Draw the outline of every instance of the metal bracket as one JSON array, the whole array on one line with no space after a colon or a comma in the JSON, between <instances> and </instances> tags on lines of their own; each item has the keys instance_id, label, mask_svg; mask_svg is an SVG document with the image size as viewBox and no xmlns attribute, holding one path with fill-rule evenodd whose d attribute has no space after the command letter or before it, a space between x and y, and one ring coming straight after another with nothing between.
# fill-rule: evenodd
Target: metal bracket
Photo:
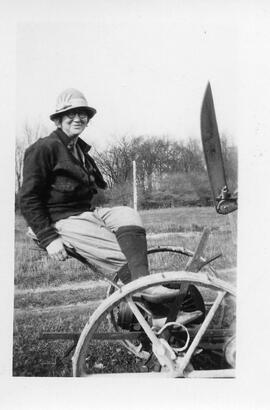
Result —
<instances>
[{"instance_id":1,"label":"metal bracket","mask_svg":"<svg viewBox=\"0 0 270 410\"><path fill-rule=\"evenodd\" d=\"M204 250L206 246L207 241L210 234L210 230L209 228L205 228L201 237L198 245L195 251L193 256L187 264L185 268L186 271L193 272L198 272L201 268L202 260L202 255Z\"/></svg>"},{"instance_id":2,"label":"metal bracket","mask_svg":"<svg viewBox=\"0 0 270 410\"><path fill-rule=\"evenodd\" d=\"M224 186L221 191L220 195L216 198L217 203L216 205L216 209L219 214L221 214L225 215L234 211L238 208L237 202L237 198L232 197L232 196L227 186Z\"/></svg>"}]
</instances>

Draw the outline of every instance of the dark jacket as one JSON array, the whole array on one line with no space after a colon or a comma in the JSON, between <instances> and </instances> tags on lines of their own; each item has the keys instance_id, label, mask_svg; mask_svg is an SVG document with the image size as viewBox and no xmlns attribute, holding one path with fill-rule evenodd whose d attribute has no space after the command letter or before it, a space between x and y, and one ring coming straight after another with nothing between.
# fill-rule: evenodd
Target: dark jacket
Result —
<instances>
[{"instance_id":1,"label":"dark jacket","mask_svg":"<svg viewBox=\"0 0 270 410\"><path fill-rule=\"evenodd\" d=\"M103 178L94 161L87 153L91 147L79 138L77 142L84 153L85 159L85 166L72 155L72 144L69 137L59 128L47 137L39 139L26 150L24 159L23 178L23 183L20 194L21 211L27 222L37 236L42 246L46 247L53 240L59 236L53 225L58 220L87 211L92 210L91 203L92 197L97 191L97 187L104 189L106 188L106 183Z\"/></svg>"}]
</instances>

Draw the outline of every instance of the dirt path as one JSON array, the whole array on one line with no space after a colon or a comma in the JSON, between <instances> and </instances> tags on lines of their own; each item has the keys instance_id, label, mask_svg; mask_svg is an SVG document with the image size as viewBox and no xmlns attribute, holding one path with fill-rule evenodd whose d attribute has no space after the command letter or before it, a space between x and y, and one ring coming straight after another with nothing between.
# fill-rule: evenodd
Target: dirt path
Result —
<instances>
[{"instance_id":1,"label":"dirt path","mask_svg":"<svg viewBox=\"0 0 270 410\"><path fill-rule=\"evenodd\" d=\"M63 291L73 290L86 289L92 289L98 287L104 287L104 288L108 286L108 283L104 281L93 281L89 280L87 281L77 282L73 282L61 285L57 287L49 286L51 287L40 287L33 289L28 288L26 289L16 289L15 287L15 293L14 291L15 296L18 295L23 295L31 292L32 293L42 293L46 292Z\"/></svg>"},{"instance_id":2,"label":"dirt path","mask_svg":"<svg viewBox=\"0 0 270 410\"><path fill-rule=\"evenodd\" d=\"M17 318L21 316L25 316L27 314L44 314L58 311L59 312L74 310L78 311L82 310L83 311L94 306L94 308L98 306L103 300L104 299L99 299L97 300L85 302L80 302L72 304L64 305L56 305L48 307L36 308L30 307L32 308L15 308L14 310L14 314Z\"/></svg>"},{"instance_id":3,"label":"dirt path","mask_svg":"<svg viewBox=\"0 0 270 410\"><path fill-rule=\"evenodd\" d=\"M195 232L169 232L157 233L147 234L147 239L151 240L152 239L158 239L172 237L177 237L177 236L186 238L188 237L192 237L197 236L202 233L201 232L197 232L193 231Z\"/></svg>"},{"instance_id":4,"label":"dirt path","mask_svg":"<svg viewBox=\"0 0 270 410\"><path fill-rule=\"evenodd\" d=\"M65 284L63 284L57 287L40 287L33 289L27 288L29 289L16 289L15 287L15 296L18 295L22 295L30 293L42 293L47 292L62 291L66 291L84 289L92 289L98 287L103 287L105 288L109 286L107 282L105 281L93 281L89 280L87 281L77 282L73 282ZM235 275L236 269L237 268L232 268L228 269L225 269L217 271L221 274L225 272L229 274Z\"/></svg>"},{"instance_id":5,"label":"dirt path","mask_svg":"<svg viewBox=\"0 0 270 410\"><path fill-rule=\"evenodd\" d=\"M159 239L173 237L182 237L186 238L197 237L202 235L202 231L189 231L185 232L169 232L153 233L147 234L147 238L148 240L155 239ZM223 227L225 228L219 229L219 231L228 231L227 227Z\"/></svg>"}]
</instances>

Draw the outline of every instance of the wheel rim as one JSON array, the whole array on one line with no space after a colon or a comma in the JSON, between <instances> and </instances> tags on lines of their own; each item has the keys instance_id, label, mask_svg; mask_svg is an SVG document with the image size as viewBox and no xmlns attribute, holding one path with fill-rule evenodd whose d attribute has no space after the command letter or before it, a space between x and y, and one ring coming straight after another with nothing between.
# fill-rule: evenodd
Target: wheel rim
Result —
<instances>
[{"instance_id":1,"label":"wheel rim","mask_svg":"<svg viewBox=\"0 0 270 410\"><path fill-rule=\"evenodd\" d=\"M98 309L94 312L82 333L73 358L73 376L84 376L87 371L95 373L95 366L102 364L101 372L106 371L106 367L103 362L101 363L95 363L91 362L92 368L90 369L86 366L89 361L89 354L88 349L91 341L96 340L95 337L102 329L100 331L100 325L106 316L122 301L127 297L137 292L152 285L174 283L192 283L211 293L217 293L222 291L226 296L231 298L235 296L235 289L226 282L219 280L209 280L207 276L208 275L188 272L170 272L152 275L151 277L144 277L132 282L113 294L100 305ZM194 360L194 356L198 356L199 345L195 348L194 353L188 362L189 366ZM112 370L117 372L117 366ZM121 349L118 353L122 355ZM108 357L104 359L108 361ZM91 352L95 355L94 351Z\"/></svg>"}]
</instances>

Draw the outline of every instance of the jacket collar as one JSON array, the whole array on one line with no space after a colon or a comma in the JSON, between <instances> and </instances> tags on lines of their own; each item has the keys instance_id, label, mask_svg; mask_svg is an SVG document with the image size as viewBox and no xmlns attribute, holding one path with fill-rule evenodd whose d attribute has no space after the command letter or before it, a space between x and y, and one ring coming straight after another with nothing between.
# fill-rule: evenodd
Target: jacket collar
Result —
<instances>
[{"instance_id":1,"label":"jacket collar","mask_svg":"<svg viewBox=\"0 0 270 410\"><path fill-rule=\"evenodd\" d=\"M72 149L73 145L73 143L71 142L69 137L65 134L61 128L57 128L53 133L57 135L57 136L62 142L69 150ZM91 146L89 145L79 137L77 141L77 143L80 147L83 152L86 153L91 149Z\"/></svg>"}]
</instances>

